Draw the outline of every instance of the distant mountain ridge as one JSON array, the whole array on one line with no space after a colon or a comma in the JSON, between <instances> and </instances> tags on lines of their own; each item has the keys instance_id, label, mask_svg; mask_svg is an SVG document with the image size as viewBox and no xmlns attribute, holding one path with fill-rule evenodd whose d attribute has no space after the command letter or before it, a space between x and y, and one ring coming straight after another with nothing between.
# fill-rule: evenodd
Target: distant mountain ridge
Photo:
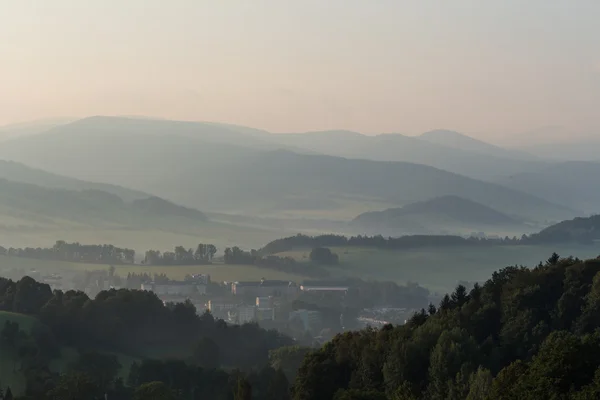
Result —
<instances>
[{"instance_id":1,"label":"distant mountain ridge","mask_svg":"<svg viewBox=\"0 0 600 400\"><path fill-rule=\"evenodd\" d=\"M13 140L0 144L0 156L60 174L88 181L103 182L135 189L193 208L214 212L272 216L278 213L301 216L330 214L345 220L365 211L404 205L446 195L455 195L489 206L503 213L537 221L554 221L577 216L581 213L528 194L416 163L374 161L278 150L282 145L261 146L262 142L243 134L207 124L182 123L174 121L131 120L124 118L95 117L52 129L43 134ZM395 135L382 135L374 140L393 150ZM425 145L430 144L414 139L400 137ZM248 139L252 144L246 146L240 137Z\"/></svg>"},{"instance_id":2,"label":"distant mountain ridge","mask_svg":"<svg viewBox=\"0 0 600 400\"><path fill-rule=\"evenodd\" d=\"M379 161L392 161L416 163L430 166L478 179L486 180L525 171L534 170L547 164L542 160L528 155L494 146L453 132L453 137L460 135L460 143L467 143L470 150L462 148L451 140L441 138L448 136L450 131L442 131L426 134L422 137L414 137L393 133L368 136L349 131L324 131L293 134L284 134L272 135L271 140L281 144L310 150L317 153L341 157Z\"/></svg>"}]
</instances>

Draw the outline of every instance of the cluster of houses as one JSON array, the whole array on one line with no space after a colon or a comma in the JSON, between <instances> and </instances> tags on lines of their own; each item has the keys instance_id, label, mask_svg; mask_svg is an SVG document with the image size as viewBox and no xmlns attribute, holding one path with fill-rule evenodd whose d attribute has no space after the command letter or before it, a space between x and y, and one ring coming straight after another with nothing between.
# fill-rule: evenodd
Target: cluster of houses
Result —
<instances>
[{"instance_id":1,"label":"cluster of houses","mask_svg":"<svg viewBox=\"0 0 600 400\"><path fill-rule=\"evenodd\" d=\"M166 283L143 283L140 289L155 292L164 302L177 302L189 300L195 305L199 313L208 310L216 317L235 324L241 324L251 322L280 321L288 321L294 319L301 321L307 331L321 322L321 316L318 311L304 310L297 310L284 313L279 306L283 303L288 303L294 300L303 292L327 292L345 294L349 288L345 286L319 285L299 285L295 282L280 280L272 280L224 282L228 293L212 298L207 291L207 287L210 281L210 276L206 275L198 279L182 281L170 281Z\"/></svg>"}]
</instances>

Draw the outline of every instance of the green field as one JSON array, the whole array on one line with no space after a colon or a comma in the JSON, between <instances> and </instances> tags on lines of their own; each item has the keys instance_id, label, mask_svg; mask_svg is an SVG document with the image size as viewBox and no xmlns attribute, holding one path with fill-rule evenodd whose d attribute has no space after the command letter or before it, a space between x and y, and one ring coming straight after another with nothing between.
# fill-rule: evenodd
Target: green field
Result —
<instances>
[{"instance_id":1,"label":"green field","mask_svg":"<svg viewBox=\"0 0 600 400\"><path fill-rule=\"evenodd\" d=\"M210 274L212 281L232 281L270 279L301 281L307 278L305 276L247 265L211 264L213 265L189 266L154 266L132 265L116 265L116 274L122 277L126 277L128 273L138 273L159 274L164 273L171 279L182 280L187 274ZM59 261L0 256L0 274L17 270L24 274L31 274L35 273L46 274L52 273L69 274L91 270L108 269L109 265L101 264L75 263Z\"/></svg>"},{"instance_id":2,"label":"green field","mask_svg":"<svg viewBox=\"0 0 600 400\"><path fill-rule=\"evenodd\" d=\"M425 248L406 250L383 250L372 248L344 247L331 249L340 256L340 265L327 268L332 277L353 277L376 280L391 280L399 283L416 282L434 291L443 293L452 290L459 281L481 281L489 278L491 273L501 268L511 265L535 266L538 262L546 260L554 251L563 256L573 255L582 258L591 258L600 255L600 248L596 246L566 246L506 246ZM210 274L212 281L229 281L271 279L291 280L301 282L309 278L300 274L295 274L247 265L236 265L214 264L201 266L167 266L117 265L116 273L123 277L130 273L165 273L170 279L181 279L188 274ZM35 274L59 273L66 276L87 270L106 269L109 265L75 263L8 257L0 257L0 275L12 271L11 276L17 271L23 274ZM281 256L291 256L301 263L308 263L309 249L300 250L277 254Z\"/></svg>"},{"instance_id":3,"label":"green field","mask_svg":"<svg viewBox=\"0 0 600 400\"><path fill-rule=\"evenodd\" d=\"M0 214L0 245L4 247L50 247L58 240L91 244L112 244L116 246L135 249L138 254L142 254L149 249L154 249L163 251L170 250L179 245L190 248L195 248L198 243L211 243L217 246L221 254L226 246L238 246L245 249L258 248L275 239L297 233L283 228L272 227L268 228L241 226L227 223L209 222L191 226L172 226L159 229L155 227L135 228L111 225L98 227L73 223L69 223L41 220L34 223L30 220L21 221L13 217L8 217Z\"/></svg>"},{"instance_id":4,"label":"green field","mask_svg":"<svg viewBox=\"0 0 600 400\"><path fill-rule=\"evenodd\" d=\"M478 247L426 248L406 250L382 250L371 248L343 247L331 248L340 258L340 265L329 269L332 275L341 277L350 276L376 280L391 280L399 283L416 282L434 291L443 292L451 291L459 281L482 281L488 279L493 271L511 265L522 265L532 267L545 260L555 251L563 256L572 255L581 258L591 258L600 255L600 248L596 246L564 246L498 246ZM296 251L279 253L280 256L290 256L299 261L307 262L310 249L300 249Z\"/></svg>"}]
</instances>

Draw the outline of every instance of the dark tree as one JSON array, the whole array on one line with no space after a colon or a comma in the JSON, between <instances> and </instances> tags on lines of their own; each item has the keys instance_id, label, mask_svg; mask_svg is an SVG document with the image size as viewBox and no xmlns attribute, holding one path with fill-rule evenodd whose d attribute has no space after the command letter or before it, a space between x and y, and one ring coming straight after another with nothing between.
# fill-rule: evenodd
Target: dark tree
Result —
<instances>
[{"instance_id":1,"label":"dark tree","mask_svg":"<svg viewBox=\"0 0 600 400\"><path fill-rule=\"evenodd\" d=\"M321 247L317 247L312 250L309 257L311 261L321 264L330 265L334 265L338 263L339 259L337 255L333 253L329 248Z\"/></svg>"}]
</instances>

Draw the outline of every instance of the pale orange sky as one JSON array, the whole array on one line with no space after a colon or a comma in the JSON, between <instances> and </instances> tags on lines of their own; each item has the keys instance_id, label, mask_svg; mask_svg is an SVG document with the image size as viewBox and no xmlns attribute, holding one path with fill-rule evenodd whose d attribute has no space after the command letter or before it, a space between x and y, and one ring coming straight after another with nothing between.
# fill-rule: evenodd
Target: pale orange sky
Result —
<instances>
[{"instance_id":1,"label":"pale orange sky","mask_svg":"<svg viewBox=\"0 0 600 400\"><path fill-rule=\"evenodd\" d=\"M251 1L173 0L0 0L0 125L54 116L121 115L145 115L179 119L230 122L279 132L345 128L367 133L394 132L413 134L437 128L454 129L490 140L548 125L559 125L582 131L600 127L600 24L600 3L596 0L561 1L557 0L450 1L352 0Z\"/></svg>"}]
</instances>

